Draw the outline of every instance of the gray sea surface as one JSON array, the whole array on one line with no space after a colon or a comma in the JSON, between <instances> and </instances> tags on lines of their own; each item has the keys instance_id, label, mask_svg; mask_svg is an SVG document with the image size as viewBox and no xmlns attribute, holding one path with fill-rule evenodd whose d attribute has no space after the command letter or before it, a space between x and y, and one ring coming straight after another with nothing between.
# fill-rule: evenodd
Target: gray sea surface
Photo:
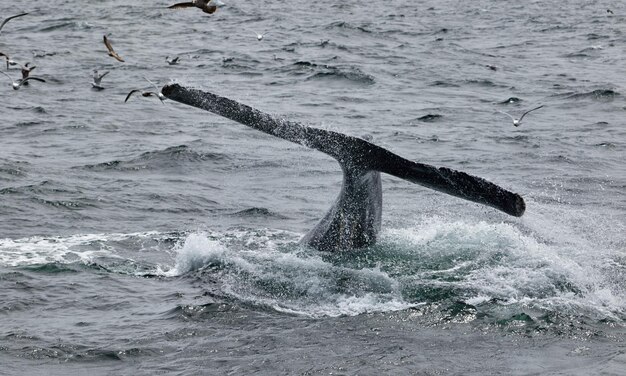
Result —
<instances>
[{"instance_id":1,"label":"gray sea surface","mask_svg":"<svg viewBox=\"0 0 626 376\"><path fill-rule=\"evenodd\" d=\"M0 76L0 374L5 375L405 375L624 375L626 366L626 8L621 1L405 1L228 1L210 16L197 9L167 10L176 1L52 1L0 1L0 20L25 10L31 14L7 22L0 35L0 50L16 61L37 65L31 75L46 79L13 91L7 78ZM130 89L152 89L143 76L161 86L173 82L217 93L286 119L357 136L372 135L373 142L411 160L460 170L489 180L525 197L526 214L520 218L383 175L383 229L379 243L367 249L326 254L298 245L298 240L323 216L339 192L342 176L339 164L325 154L272 137L217 116L175 102L135 96L123 103ZM101 92L91 88L92 70L108 71ZM527 115L519 128L501 110L517 116L539 104L545 107ZM125 63L107 56L102 37L106 35ZM20 70L0 64L0 69L17 80ZM181 57L179 65L167 65L167 55Z\"/></svg>"}]
</instances>

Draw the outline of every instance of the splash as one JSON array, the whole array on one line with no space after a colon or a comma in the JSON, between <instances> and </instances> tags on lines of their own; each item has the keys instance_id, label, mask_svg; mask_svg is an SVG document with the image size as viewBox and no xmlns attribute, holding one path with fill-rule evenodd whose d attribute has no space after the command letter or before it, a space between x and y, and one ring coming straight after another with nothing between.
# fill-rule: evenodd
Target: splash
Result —
<instances>
[{"instance_id":1,"label":"splash","mask_svg":"<svg viewBox=\"0 0 626 376\"><path fill-rule=\"evenodd\" d=\"M464 222L435 217L426 219L409 228L386 230L377 246L349 252L325 253L301 247L292 240L272 240L271 234L247 231L236 234L217 234L195 233L189 235L176 251L175 265L162 274L168 276L179 276L191 273L206 281L207 289L215 288L220 294L240 303L287 313L317 317L328 316L356 315L369 312L390 312L428 304L449 307L461 302L493 320L522 315L530 320L538 320L553 313L603 320L623 321L626 313L622 259L596 259L596 255L577 248L587 244L575 239L568 242L547 239L529 229L508 223Z\"/></svg>"},{"instance_id":2,"label":"splash","mask_svg":"<svg viewBox=\"0 0 626 376\"><path fill-rule=\"evenodd\" d=\"M232 239L228 245L228 236L216 236L203 233L193 233L188 236L178 250L174 267L161 273L167 276L177 276L192 272L199 273L207 282L218 282L220 292L243 304L269 308L281 312L317 317L325 316L357 315L362 313L401 310L418 305L404 301L396 281L378 268L362 268L356 269L334 264L325 258L325 254L313 250L302 248L293 243L280 245L266 238L261 246L236 248ZM243 243L258 242L251 233L241 233L238 241Z\"/></svg>"},{"instance_id":3,"label":"splash","mask_svg":"<svg viewBox=\"0 0 626 376\"><path fill-rule=\"evenodd\" d=\"M456 299L491 310L506 307L503 311L528 310L540 315L552 311L579 316L586 316L598 320L604 319L623 320L626 313L626 292L623 287L625 282L616 269L624 269L622 264L611 257L602 257L598 259L599 253L594 246L578 239L569 241L544 239L534 232L522 230L511 224L473 223L432 218L412 228L386 231L384 243L399 253L406 252L420 260L411 266L414 273L412 277L406 277L406 288L417 294L421 293L435 300L440 297ZM402 272L409 275L409 269Z\"/></svg>"}]
</instances>

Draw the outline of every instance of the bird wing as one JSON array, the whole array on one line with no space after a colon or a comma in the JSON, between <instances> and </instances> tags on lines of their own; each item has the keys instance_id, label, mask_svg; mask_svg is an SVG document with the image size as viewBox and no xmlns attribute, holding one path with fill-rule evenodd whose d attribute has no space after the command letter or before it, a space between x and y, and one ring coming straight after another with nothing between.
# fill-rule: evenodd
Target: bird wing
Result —
<instances>
[{"instance_id":1,"label":"bird wing","mask_svg":"<svg viewBox=\"0 0 626 376\"><path fill-rule=\"evenodd\" d=\"M113 57L117 60L121 62L124 62L124 58L123 60L114 50L111 44L108 40L106 36L106 35L103 37L104 43L109 52L109 55Z\"/></svg>"},{"instance_id":2,"label":"bird wing","mask_svg":"<svg viewBox=\"0 0 626 376\"><path fill-rule=\"evenodd\" d=\"M3 56L4 57L6 62L7 70L9 69L9 65L10 57L7 55L1 52L0 51L0 56Z\"/></svg>"},{"instance_id":3,"label":"bird wing","mask_svg":"<svg viewBox=\"0 0 626 376\"><path fill-rule=\"evenodd\" d=\"M503 111L499 110L496 110L499 112L508 116L514 121L516 120L512 115Z\"/></svg>"},{"instance_id":4,"label":"bird wing","mask_svg":"<svg viewBox=\"0 0 626 376\"><path fill-rule=\"evenodd\" d=\"M210 14L214 13L217 9L217 6L213 5L209 6L207 6L203 8L203 12Z\"/></svg>"},{"instance_id":5,"label":"bird wing","mask_svg":"<svg viewBox=\"0 0 626 376\"><path fill-rule=\"evenodd\" d=\"M527 111L520 117L519 121L521 122L521 121L524 117L527 114L531 112L541 108L545 106L543 105L540 106Z\"/></svg>"},{"instance_id":6,"label":"bird wing","mask_svg":"<svg viewBox=\"0 0 626 376\"><path fill-rule=\"evenodd\" d=\"M0 71L0 73L4 74L5 76L9 78L12 82L14 82L10 75L9 75L6 73L2 71Z\"/></svg>"},{"instance_id":7,"label":"bird wing","mask_svg":"<svg viewBox=\"0 0 626 376\"><path fill-rule=\"evenodd\" d=\"M12 19L19 17L24 16L30 13L22 13L17 15L16 15L6 18L0 25L0 31L1 31L5 24Z\"/></svg>"},{"instance_id":8,"label":"bird wing","mask_svg":"<svg viewBox=\"0 0 626 376\"><path fill-rule=\"evenodd\" d=\"M107 71L102 74L98 76L98 80L103 80L101 79L109 73L109 71Z\"/></svg>"},{"instance_id":9,"label":"bird wing","mask_svg":"<svg viewBox=\"0 0 626 376\"><path fill-rule=\"evenodd\" d=\"M35 80L41 82L47 82L44 79L36 77L30 76L21 80L21 83L23 83L30 80Z\"/></svg>"},{"instance_id":10,"label":"bird wing","mask_svg":"<svg viewBox=\"0 0 626 376\"><path fill-rule=\"evenodd\" d=\"M195 7L195 3L193 2L186 2L182 3L179 3L172 5L167 8L171 9L180 9L192 7Z\"/></svg>"},{"instance_id":11,"label":"bird wing","mask_svg":"<svg viewBox=\"0 0 626 376\"><path fill-rule=\"evenodd\" d=\"M139 92L142 90L136 89L132 90L131 90L126 97L124 102L127 102L128 100L131 96L133 94L137 92Z\"/></svg>"},{"instance_id":12,"label":"bird wing","mask_svg":"<svg viewBox=\"0 0 626 376\"><path fill-rule=\"evenodd\" d=\"M166 104L165 103L161 95L160 96L158 92L154 92L148 91L150 92L143 92L140 94L144 97L147 97L154 96L158 98L161 102L162 104Z\"/></svg>"},{"instance_id":13,"label":"bird wing","mask_svg":"<svg viewBox=\"0 0 626 376\"><path fill-rule=\"evenodd\" d=\"M143 76L143 78L147 81L154 87L157 92L161 91L160 90L152 81L147 78L148 77Z\"/></svg>"}]
</instances>

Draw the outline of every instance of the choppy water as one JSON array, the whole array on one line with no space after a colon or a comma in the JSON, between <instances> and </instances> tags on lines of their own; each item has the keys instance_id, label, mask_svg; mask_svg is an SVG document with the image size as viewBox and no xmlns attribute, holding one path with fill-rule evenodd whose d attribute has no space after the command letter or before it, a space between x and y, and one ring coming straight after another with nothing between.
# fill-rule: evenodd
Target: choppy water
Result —
<instances>
[{"instance_id":1,"label":"choppy water","mask_svg":"<svg viewBox=\"0 0 626 376\"><path fill-rule=\"evenodd\" d=\"M394 374L622 374L626 366L626 233L625 8L617 1L510 2L498 1L388 1L383 3L278 1L258 3L231 0L212 17L195 10L168 11L166 2L82 1L0 3L0 19L23 10L33 14L7 22L0 36L0 51L38 66L32 74L47 79L14 92L2 76L0 90L0 374ZM172 80L215 92L296 121L356 135L371 134L377 143L411 160L459 169L488 179L524 196L528 212L519 219L385 176L382 241L370 249L329 255L297 246L298 239L325 213L339 190L341 173L337 163L323 154L270 137L218 117L174 103L136 97L122 103L129 90L145 86L144 75L161 85ZM499 110L518 114L541 103L546 107L528 115L518 129ZM110 70L101 92L90 89L91 70ZM101 39L106 33L126 64L107 57ZM165 55L181 55L180 65L166 65ZM270 31L261 42L253 34Z\"/></svg>"}]
</instances>

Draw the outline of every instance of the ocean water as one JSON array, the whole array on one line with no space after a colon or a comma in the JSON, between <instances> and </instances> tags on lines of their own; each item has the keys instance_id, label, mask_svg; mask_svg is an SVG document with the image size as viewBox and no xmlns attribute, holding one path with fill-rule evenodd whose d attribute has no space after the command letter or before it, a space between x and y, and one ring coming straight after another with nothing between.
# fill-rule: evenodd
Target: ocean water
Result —
<instances>
[{"instance_id":1,"label":"ocean water","mask_svg":"<svg viewBox=\"0 0 626 376\"><path fill-rule=\"evenodd\" d=\"M623 375L626 368L626 69L626 9L619 1L418 1L393 0L382 2L229 1L212 16L195 9L169 10L170 2L70 1L0 2L0 19L27 10L30 15L7 22L0 36L0 50L16 61L36 64L32 75L46 79L14 91L4 75L0 84L0 375L155 375L255 374L342 375L407 374L430 375ZM151 88L143 76L160 85L175 82L223 95L287 119L352 135L372 135L374 142L410 160L457 169L489 180L525 197L528 211L520 219L384 175L383 229L379 243L367 249L327 254L297 245L300 238L323 216L338 194L342 175L338 164L327 155L259 133L233 122L178 103L136 96L123 103L129 90ZM92 70L109 71L99 92L90 86ZM541 104L516 128L501 110L517 115ZM102 36L106 34L125 64L107 56ZM180 55L181 64L169 66L164 57ZM13 66L6 72L16 79L20 71ZM260 42L254 33L268 33Z\"/></svg>"}]
</instances>

